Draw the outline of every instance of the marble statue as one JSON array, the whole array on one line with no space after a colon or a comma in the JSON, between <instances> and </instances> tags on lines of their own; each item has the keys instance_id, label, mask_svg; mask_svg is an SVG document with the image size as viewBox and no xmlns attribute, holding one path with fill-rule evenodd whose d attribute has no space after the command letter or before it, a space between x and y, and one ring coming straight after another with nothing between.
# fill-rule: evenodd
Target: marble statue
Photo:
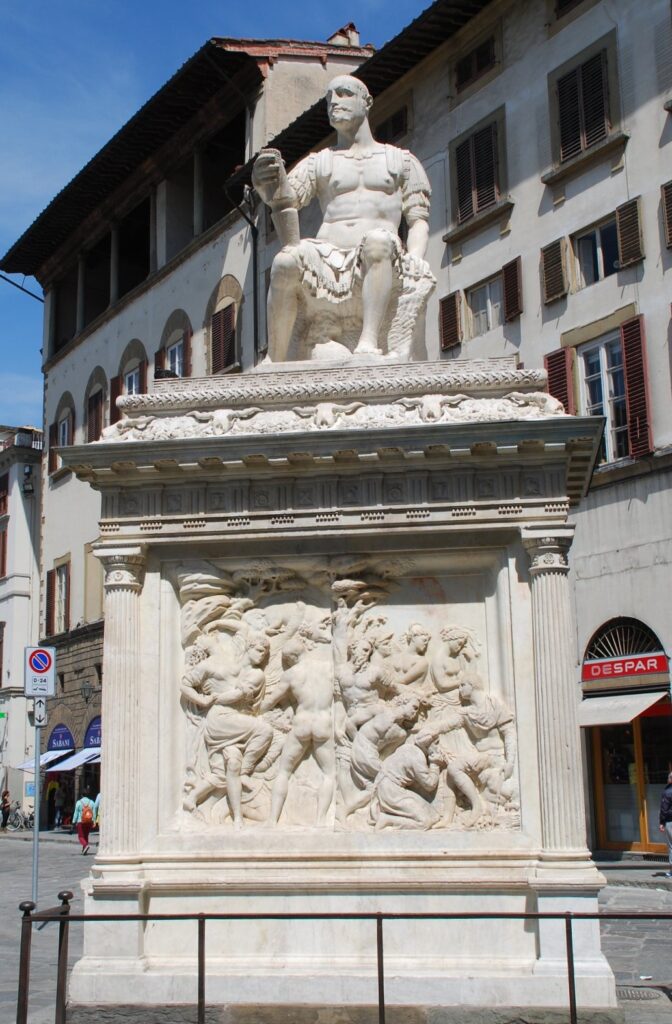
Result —
<instances>
[{"instance_id":1,"label":"marble statue","mask_svg":"<svg viewBox=\"0 0 672 1024\"><path fill-rule=\"evenodd\" d=\"M292 568L262 560L228 572L207 561L180 566L174 578L180 601L180 632L185 657L179 690L189 732L181 811L193 825L219 824L348 829L510 828L519 826L519 799L515 777L517 748L514 715L477 672L482 645L472 629L453 623L434 631L414 617L398 632L390 618L392 594L398 587L391 564L335 559L311 566L306 578Z\"/></svg>"},{"instance_id":2,"label":"marble statue","mask_svg":"<svg viewBox=\"0 0 672 1024\"><path fill-rule=\"evenodd\" d=\"M372 358L384 356L410 361L414 334L436 281L424 259L428 241L430 185L420 162L407 151L375 141L367 118L373 101L364 83L346 74L331 80L326 95L328 118L337 135L337 146L310 154L287 173L278 150L262 149L253 169L253 185L270 208L282 248L273 261L268 298L268 357L273 363L286 361L297 322L301 322L300 357L331 359L360 355ZM315 239L300 239L298 212L315 198L319 200L324 219ZM402 217L408 230L405 246L398 235Z\"/></svg>"}]
</instances>

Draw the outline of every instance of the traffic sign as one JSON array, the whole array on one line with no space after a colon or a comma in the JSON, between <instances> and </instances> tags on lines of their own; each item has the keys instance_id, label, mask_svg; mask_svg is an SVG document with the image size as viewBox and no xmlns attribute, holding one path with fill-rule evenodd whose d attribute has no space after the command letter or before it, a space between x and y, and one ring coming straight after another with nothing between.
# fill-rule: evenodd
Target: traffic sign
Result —
<instances>
[{"instance_id":1,"label":"traffic sign","mask_svg":"<svg viewBox=\"0 0 672 1024\"><path fill-rule=\"evenodd\" d=\"M41 727L47 725L47 702L45 697L34 697L34 724Z\"/></svg>"},{"instance_id":2,"label":"traffic sign","mask_svg":"<svg viewBox=\"0 0 672 1024\"><path fill-rule=\"evenodd\" d=\"M49 647L25 647L25 656L24 691L26 696L32 697L41 696L55 696L55 648Z\"/></svg>"}]
</instances>

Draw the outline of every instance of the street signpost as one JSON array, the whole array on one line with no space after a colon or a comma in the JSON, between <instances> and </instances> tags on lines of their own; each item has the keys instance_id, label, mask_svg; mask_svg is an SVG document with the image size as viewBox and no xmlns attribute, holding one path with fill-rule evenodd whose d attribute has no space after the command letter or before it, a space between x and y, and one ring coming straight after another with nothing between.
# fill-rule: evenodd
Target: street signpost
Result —
<instances>
[{"instance_id":1,"label":"street signpost","mask_svg":"<svg viewBox=\"0 0 672 1024\"><path fill-rule=\"evenodd\" d=\"M32 878L32 900L36 905L38 901L39 827L40 829L40 729L47 724L47 709L46 698L55 694L55 670L56 652L54 647L25 647L24 696L34 698L34 725L35 729L34 748L35 755L34 772L34 822Z\"/></svg>"}]
</instances>

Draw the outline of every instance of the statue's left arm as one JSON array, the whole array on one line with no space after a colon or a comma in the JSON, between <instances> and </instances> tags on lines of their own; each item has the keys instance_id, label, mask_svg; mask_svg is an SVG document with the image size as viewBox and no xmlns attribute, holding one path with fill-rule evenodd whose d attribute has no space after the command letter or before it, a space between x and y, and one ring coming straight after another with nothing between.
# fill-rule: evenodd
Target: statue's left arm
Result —
<instances>
[{"instance_id":1,"label":"statue's left arm","mask_svg":"<svg viewBox=\"0 0 672 1024\"><path fill-rule=\"evenodd\" d=\"M431 192L431 187L424 169L418 160L411 153L406 153L404 178L402 192L402 212L408 228L407 247L408 253L423 260L426 252L429 236L429 215Z\"/></svg>"}]
</instances>

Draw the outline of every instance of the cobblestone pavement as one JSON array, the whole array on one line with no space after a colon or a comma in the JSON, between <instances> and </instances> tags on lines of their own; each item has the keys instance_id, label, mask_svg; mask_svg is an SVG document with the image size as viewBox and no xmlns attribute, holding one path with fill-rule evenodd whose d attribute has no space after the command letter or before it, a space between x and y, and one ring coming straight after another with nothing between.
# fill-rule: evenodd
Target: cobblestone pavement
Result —
<instances>
[{"instance_id":1,"label":"cobblestone pavement","mask_svg":"<svg viewBox=\"0 0 672 1024\"><path fill-rule=\"evenodd\" d=\"M603 948L615 974L625 1024L672 1024L672 922L605 921L602 925ZM32 897L32 844L29 835L0 835L0 1022L8 1024L15 1020L19 957L20 915L17 904ZM614 912L672 912L672 881L664 876L665 864L600 865L609 883L600 896L601 909ZM82 911L81 881L90 868L91 856L82 856L75 836L48 834L40 844L40 870L38 910L57 905L57 893L65 888L74 892L73 910ZM29 1024L52 1024L56 976L56 924L33 929ZM192 1009L175 1008L163 1011L119 1012L113 1009L80 1011L68 1014L68 1024L189 1024L197 1019ZM82 929L74 925L70 932L69 957L71 965L80 957L82 948ZM250 1007L249 1024L262 1020L286 1024L304 1024L281 1013L256 1015ZM231 1020L224 1008L208 1008L207 1024ZM414 1024L415 1016L407 1010L400 1018L390 1007L389 1024ZM333 1024L349 1024L350 1014L338 1013ZM318 1013L321 1024L329 1024L329 1014ZM569 1017L552 1015L554 1021L566 1021ZM92 837L92 855L98 839Z\"/></svg>"}]
</instances>

